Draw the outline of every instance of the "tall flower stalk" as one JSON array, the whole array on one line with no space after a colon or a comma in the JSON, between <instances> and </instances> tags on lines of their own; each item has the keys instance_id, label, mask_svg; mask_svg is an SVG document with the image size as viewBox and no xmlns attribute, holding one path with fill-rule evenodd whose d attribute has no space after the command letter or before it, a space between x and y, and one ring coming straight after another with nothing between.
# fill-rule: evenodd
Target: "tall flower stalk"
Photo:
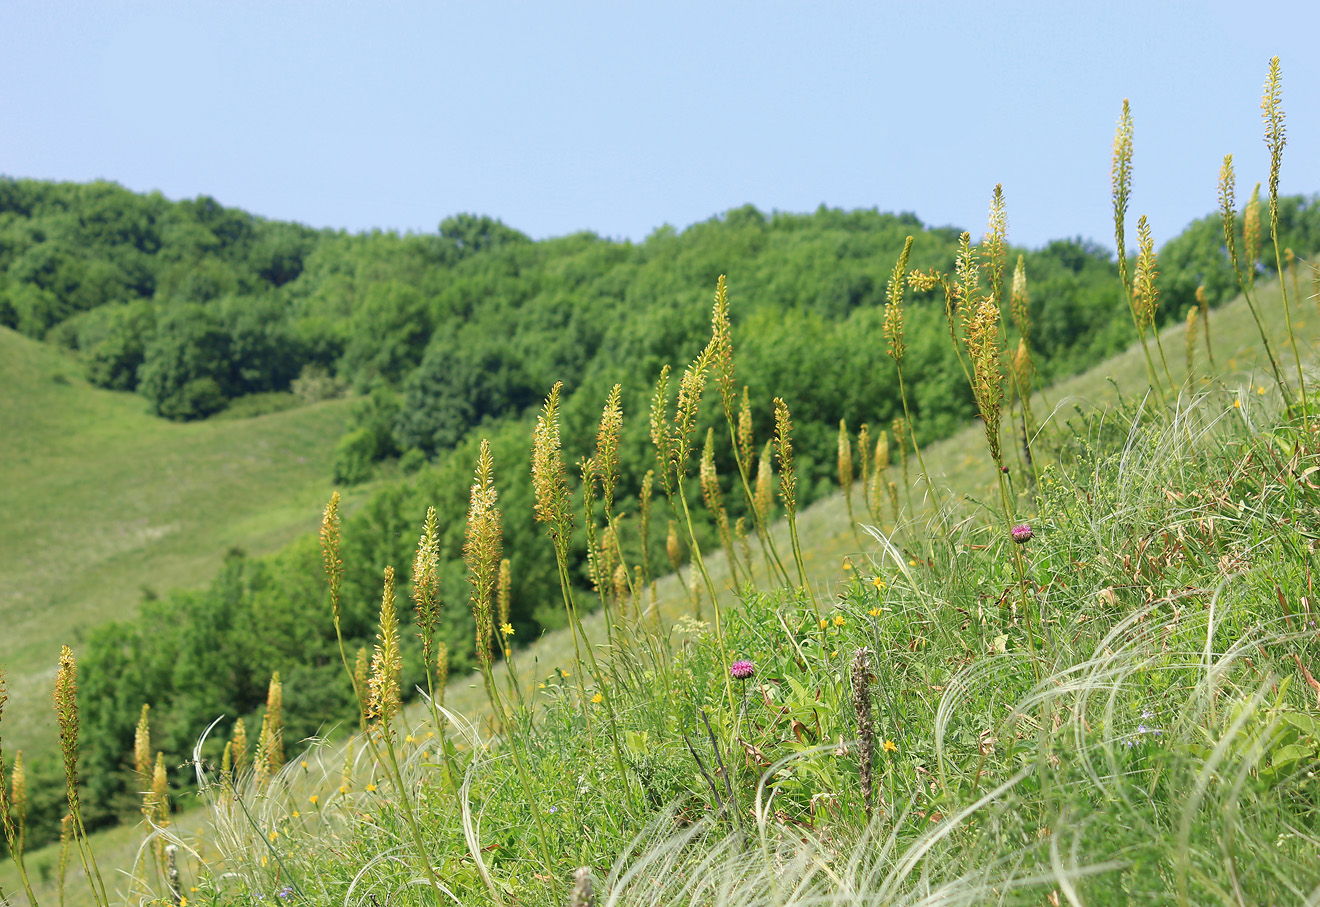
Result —
<instances>
[{"instance_id":1,"label":"tall flower stalk","mask_svg":"<svg viewBox=\"0 0 1320 907\"><path fill-rule=\"evenodd\" d=\"M904 294L906 283L907 266L914 238L908 235L888 281L884 317L884 332L888 345L887 352L895 362L904 417L904 426L906 437L896 434L896 440L902 445L911 444L919 463L922 475L934 501L936 494L934 483L924 461L924 457L918 443L906 393L902 364L906 349L904 334Z\"/></svg>"},{"instance_id":2,"label":"tall flower stalk","mask_svg":"<svg viewBox=\"0 0 1320 907\"><path fill-rule=\"evenodd\" d=\"M23 856L23 848L19 842L21 834L13 815L10 789L6 783L3 750L0 748L0 825L2 825L10 857L19 875L30 905L36 905L37 901L33 892ZM8 697L5 672L0 667L0 719L3 718L4 707Z\"/></svg>"},{"instance_id":3,"label":"tall flower stalk","mask_svg":"<svg viewBox=\"0 0 1320 907\"><path fill-rule=\"evenodd\" d=\"M94 900L99 905L109 906L108 895L88 839L82 815L79 795L78 750L79 717L77 703L77 665L72 650L65 644L61 650L54 691L54 701L66 782L66 796L73 825L75 841Z\"/></svg>"},{"instance_id":4,"label":"tall flower stalk","mask_svg":"<svg viewBox=\"0 0 1320 907\"><path fill-rule=\"evenodd\" d=\"M1281 104L1281 74L1279 57L1275 56L1270 59L1268 75L1261 104L1265 128L1265 142L1270 151L1269 196L1270 231L1276 258L1276 267L1282 296L1286 325L1297 371L1304 423L1309 424L1309 407L1305 376L1302 369L1295 333L1293 328L1279 236L1278 219L1278 189L1282 153L1286 140L1285 117Z\"/></svg>"}]
</instances>

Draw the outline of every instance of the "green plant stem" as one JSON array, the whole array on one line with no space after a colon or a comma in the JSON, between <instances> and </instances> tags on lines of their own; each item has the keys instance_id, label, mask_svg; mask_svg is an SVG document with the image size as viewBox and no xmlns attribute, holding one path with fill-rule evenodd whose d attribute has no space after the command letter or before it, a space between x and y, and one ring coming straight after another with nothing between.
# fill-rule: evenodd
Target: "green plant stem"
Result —
<instances>
[{"instance_id":1,"label":"green plant stem","mask_svg":"<svg viewBox=\"0 0 1320 907\"><path fill-rule=\"evenodd\" d=\"M431 864L415 815L415 807L403 781L401 771L392 742L392 733L387 719L383 719L381 724L382 736L400 799L401 805L417 851L417 856L428 879L437 896L437 903L443 903L444 890Z\"/></svg>"},{"instance_id":2,"label":"green plant stem","mask_svg":"<svg viewBox=\"0 0 1320 907\"><path fill-rule=\"evenodd\" d=\"M1304 425L1309 425L1309 408L1305 377L1303 372L1292 322L1286 281L1278 239L1277 210L1277 203L1271 205L1272 211L1271 231L1276 257L1276 265L1285 316L1285 322L1295 361L1299 383Z\"/></svg>"},{"instance_id":3,"label":"green plant stem","mask_svg":"<svg viewBox=\"0 0 1320 907\"><path fill-rule=\"evenodd\" d=\"M715 631L723 667L724 682L731 715L735 709L730 677L728 670L729 663L722 628L721 610L716 589L704 563L699 544L695 535L694 528L680 474L677 484L677 489L687 527L691 549L711 598L715 617Z\"/></svg>"},{"instance_id":4,"label":"green plant stem","mask_svg":"<svg viewBox=\"0 0 1320 907\"><path fill-rule=\"evenodd\" d=\"M921 449L916 440L914 424L910 414L901 367L900 364L897 369L900 388L900 395L904 413L904 418L909 435L909 440L916 455L921 471L936 507L937 511L940 507L939 497L924 460Z\"/></svg>"},{"instance_id":5,"label":"green plant stem","mask_svg":"<svg viewBox=\"0 0 1320 907\"><path fill-rule=\"evenodd\" d=\"M773 572L772 568L777 569L786 587L791 584L788 573L781 560L768 526L763 522L755 504L754 496L747 476L747 465L739 451L736 427L726 412L726 421L729 427L732 447L748 509L752 515L759 543L762 548L768 571Z\"/></svg>"}]
</instances>

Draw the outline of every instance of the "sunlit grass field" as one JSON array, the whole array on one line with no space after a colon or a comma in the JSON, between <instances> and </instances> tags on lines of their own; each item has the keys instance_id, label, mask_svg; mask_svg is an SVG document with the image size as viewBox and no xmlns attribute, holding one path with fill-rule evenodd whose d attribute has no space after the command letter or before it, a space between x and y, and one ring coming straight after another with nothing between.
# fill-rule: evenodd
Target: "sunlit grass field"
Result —
<instances>
[{"instance_id":1,"label":"sunlit grass field","mask_svg":"<svg viewBox=\"0 0 1320 907\"><path fill-rule=\"evenodd\" d=\"M11 699L4 718L6 748L53 752L54 722L48 699L54 660L61 644L77 645L87 630L101 622L131 615L144 596L200 585L212 578L231 546L256 554L274 550L314 528L331 480L329 467L335 442L343 434L351 401L340 399L252 418L177 424L151 416L141 396L93 388L83 379L81 362L2 327L0 332L0 511L0 627L0 663L7 666Z\"/></svg>"}]
</instances>

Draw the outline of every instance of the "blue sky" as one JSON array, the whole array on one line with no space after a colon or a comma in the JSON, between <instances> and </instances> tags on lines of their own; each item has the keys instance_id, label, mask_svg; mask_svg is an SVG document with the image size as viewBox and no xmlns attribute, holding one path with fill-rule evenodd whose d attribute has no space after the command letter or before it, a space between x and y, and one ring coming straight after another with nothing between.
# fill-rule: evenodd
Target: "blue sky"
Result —
<instances>
[{"instance_id":1,"label":"blue sky","mask_svg":"<svg viewBox=\"0 0 1320 907\"><path fill-rule=\"evenodd\" d=\"M1320 192L1320 2L1273 2L1249 19L1250 4L1137 2L951 3L913 1L902 4L654 3L186 3L6 4L0 24L0 174L71 180L102 178L176 198L207 194L262 215L319 226L430 231L449 213L488 213L537 238L583 230L639 241L662 223L682 228L749 201L763 210L810 211L820 205L916 212L926 223L982 230L994 183L1005 184L1012 241L1031 246L1078 234L1112 247L1109 171L1113 129L1125 96L1131 99L1136 128L1133 218L1146 213L1161 242L1215 207L1217 169L1225 152L1236 156L1240 199L1268 173L1258 105L1270 55L1281 56L1288 135L1282 192Z\"/></svg>"}]
</instances>

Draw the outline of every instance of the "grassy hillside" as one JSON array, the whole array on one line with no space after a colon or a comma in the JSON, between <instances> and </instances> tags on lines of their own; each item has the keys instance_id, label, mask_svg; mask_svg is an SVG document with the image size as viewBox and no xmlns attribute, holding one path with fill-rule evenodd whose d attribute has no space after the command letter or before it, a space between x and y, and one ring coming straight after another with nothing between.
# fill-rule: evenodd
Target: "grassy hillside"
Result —
<instances>
[{"instance_id":1,"label":"grassy hillside","mask_svg":"<svg viewBox=\"0 0 1320 907\"><path fill-rule=\"evenodd\" d=\"M836 495L820 501L799 515L799 528L812 584L822 601L830 602L859 575L867 579L877 564L878 548L865 534L861 546L849 526L842 496ZM1212 314L1211 334L1217 364L1215 386L1226 385L1246 405L1233 407L1235 419L1255 420L1267 417L1275 396L1259 370L1259 342L1245 303L1240 299ZM1130 401L1138 397L1145 386L1145 366L1139 346L1035 397L1036 413L1054 412L1045 431L1055 436L1066 433L1065 420L1079 420L1078 411L1099 412L1116 407L1121 392ZM956 509L980 523L978 501L991 499L995 478L981 449L984 437L975 423L947 440L929 446L926 459L940 486L962 501ZM574 646L569 631L551 631L517 657L525 693L535 696L537 683L554 676L556 669L574 664ZM103 866L129 868L144 856L139 850L141 834L125 827L92 836ZM488 709L479 676L456 678L448 689L447 705L457 713L474 718ZM660 605L668 622L691 610L677 577L670 575L659 584ZM713 554L708 562L729 614L742 613L739 597L729 586L722 554ZM1275 338L1282 335L1283 319L1276 286L1263 287L1259 301ZM48 848L30 857L37 873L49 881L37 890L44 903L52 897L55 848ZM1166 330L1162 339L1177 380L1182 380L1183 327ZM1313 302L1294 306L1294 325L1314 353L1315 324ZM337 777L342 756L332 749L317 752L311 770L328 783ZM181 833L203 828L206 818L185 804L176 826ZM305 527L324 494L324 487L307 478L308 505L302 520ZM605 624L598 612L585 620L587 633L600 643L606 638ZM9 865L0 870L0 886L11 892L17 882ZM48 356L42 360L48 370L56 369L61 360L49 358L46 350L28 345L19 347ZM904 517L908 527L925 527L930 512ZM776 530L781 550L788 550L787 530L781 523ZM1203 331L1197 354L1202 370L1206 368ZM26 708L7 709L6 723L22 716ZM207 426L167 426L169 431L206 429ZM412 710L410 721L423 722L423 712ZM52 659L43 651L39 668L48 666ZM914 488L915 501L922 500L923 487ZM496 678L503 683L503 668L496 666ZM208 841L217 832L212 828L203 832ZM108 395L111 401L124 401L123 395ZM287 419L300 413L283 413L279 418ZM49 382L62 392L67 386Z\"/></svg>"},{"instance_id":2,"label":"grassy hillside","mask_svg":"<svg viewBox=\"0 0 1320 907\"><path fill-rule=\"evenodd\" d=\"M273 550L313 528L330 485L329 463L335 441L343 433L350 401L337 400L252 418L176 424L150 416L140 396L91 387L82 377L81 362L55 349L0 327L0 509L6 516L0 523L0 662L8 669L11 700L5 716L6 747L50 751L54 724L48 703L53 661L62 643L77 644L91 626L132 613L144 595L197 585L214 575L227 549L237 546L254 553Z\"/></svg>"}]
</instances>

